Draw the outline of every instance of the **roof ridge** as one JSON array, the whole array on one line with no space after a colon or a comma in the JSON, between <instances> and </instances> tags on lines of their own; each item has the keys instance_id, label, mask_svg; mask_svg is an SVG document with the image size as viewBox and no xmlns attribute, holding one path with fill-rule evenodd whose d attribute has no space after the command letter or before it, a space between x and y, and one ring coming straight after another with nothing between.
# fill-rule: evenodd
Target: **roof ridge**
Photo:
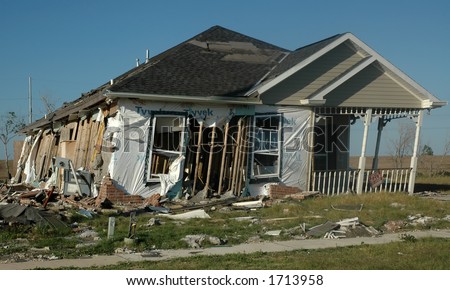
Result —
<instances>
[{"instance_id":1,"label":"roof ridge","mask_svg":"<svg viewBox=\"0 0 450 290\"><path fill-rule=\"evenodd\" d=\"M328 41L336 38L336 39L348 33L348 32L344 33L336 34L334 35L321 40L306 45L298 48L293 51L295 52L309 47L314 46L323 42L327 42Z\"/></svg>"},{"instance_id":2,"label":"roof ridge","mask_svg":"<svg viewBox=\"0 0 450 290\"><path fill-rule=\"evenodd\" d=\"M220 29L228 31L233 33L237 35L244 36L242 37L248 38L265 45L271 46L275 49L282 50L286 52L290 52L290 50L271 43L267 42L251 36L245 34L240 32L235 31L231 29L218 25L214 25L209 29L199 34L200 35L204 33L209 31L213 31L217 29Z\"/></svg>"},{"instance_id":3,"label":"roof ridge","mask_svg":"<svg viewBox=\"0 0 450 290\"><path fill-rule=\"evenodd\" d=\"M290 51L272 44L249 36L218 25L215 25L185 40L177 45L162 52L149 59L149 61L139 66L134 68L114 79L114 85L108 88L110 91L114 91L120 87L132 82L134 76L156 65L168 57L169 57L190 44L195 40L203 42L214 41L220 42L221 38L225 35L231 39L237 41L242 41L252 43L256 46L262 49L268 49L285 53Z\"/></svg>"},{"instance_id":4,"label":"roof ridge","mask_svg":"<svg viewBox=\"0 0 450 290\"><path fill-rule=\"evenodd\" d=\"M319 51L328 45L328 44L333 42L348 33L337 34L332 36L298 48L291 52L281 61L277 65L267 77L267 79L271 79L283 73L288 70L294 66L302 60L310 56Z\"/></svg>"}]
</instances>

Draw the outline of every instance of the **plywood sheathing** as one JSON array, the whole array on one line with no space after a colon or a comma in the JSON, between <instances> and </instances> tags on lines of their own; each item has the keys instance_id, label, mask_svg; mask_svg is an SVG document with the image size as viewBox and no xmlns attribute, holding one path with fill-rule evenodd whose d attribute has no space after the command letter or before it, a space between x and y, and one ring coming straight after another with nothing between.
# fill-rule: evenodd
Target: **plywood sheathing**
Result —
<instances>
[{"instance_id":1,"label":"plywood sheathing","mask_svg":"<svg viewBox=\"0 0 450 290\"><path fill-rule=\"evenodd\" d=\"M45 160L47 156L46 155L47 152L50 145L49 142L50 142L51 134L44 134L41 139L39 146L36 157L36 165L35 167L37 179L41 179L44 169Z\"/></svg>"},{"instance_id":2,"label":"plywood sheathing","mask_svg":"<svg viewBox=\"0 0 450 290\"><path fill-rule=\"evenodd\" d=\"M86 151L85 164L85 168L90 171L92 170L92 165L95 158L95 148L97 141L97 136L99 129L99 123L101 123L94 120L91 120L90 132L89 136L89 140Z\"/></svg>"},{"instance_id":3,"label":"plywood sheathing","mask_svg":"<svg viewBox=\"0 0 450 290\"><path fill-rule=\"evenodd\" d=\"M83 149L83 145L85 141L86 130L86 126L85 125L87 120L79 120L78 123L78 132L76 140L75 159L73 162L76 169L80 168L82 167Z\"/></svg>"}]
</instances>

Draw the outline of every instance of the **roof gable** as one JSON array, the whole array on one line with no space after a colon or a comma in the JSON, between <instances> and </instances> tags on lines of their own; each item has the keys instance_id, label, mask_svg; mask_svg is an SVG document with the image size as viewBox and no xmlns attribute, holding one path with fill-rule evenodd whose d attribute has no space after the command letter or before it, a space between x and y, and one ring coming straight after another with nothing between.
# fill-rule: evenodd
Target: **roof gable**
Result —
<instances>
[{"instance_id":1,"label":"roof gable","mask_svg":"<svg viewBox=\"0 0 450 290\"><path fill-rule=\"evenodd\" d=\"M378 96L374 106L386 106L413 108L433 108L443 106L447 102L442 102L356 37L350 33L345 33L325 40L314 45L304 57L298 59L298 63L292 62L271 79L263 83L253 90L260 94L264 102L293 105L298 104L306 105L343 106L347 105L364 107L374 105L373 97ZM354 51L354 56L344 59L331 67L326 67L332 62L331 58L325 62L323 60L330 57L334 59L340 56L339 50L345 46ZM382 102L383 98L388 99L399 95L398 103ZM305 79L316 72L315 79L305 83ZM377 78L372 68L379 69ZM356 97L351 101L346 103L346 99ZM367 88L360 85L363 80ZM344 85L346 89L339 88ZM385 89L387 84L389 90ZM360 92L371 92L366 94Z\"/></svg>"}]
</instances>

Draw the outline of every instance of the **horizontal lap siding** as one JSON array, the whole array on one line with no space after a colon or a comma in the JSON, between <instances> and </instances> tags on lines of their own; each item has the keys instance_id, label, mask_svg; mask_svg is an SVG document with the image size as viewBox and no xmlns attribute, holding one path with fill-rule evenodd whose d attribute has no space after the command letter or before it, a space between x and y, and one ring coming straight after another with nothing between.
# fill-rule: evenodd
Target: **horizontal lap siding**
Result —
<instances>
[{"instance_id":1,"label":"horizontal lap siding","mask_svg":"<svg viewBox=\"0 0 450 290\"><path fill-rule=\"evenodd\" d=\"M270 104L289 105L299 105L301 99L304 99L330 83L330 82L364 58L344 43L324 55L272 88L263 94L264 103Z\"/></svg>"},{"instance_id":2,"label":"horizontal lap siding","mask_svg":"<svg viewBox=\"0 0 450 290\"><path fill-rule=\"evenodd\" d=\"M376 67L372 65L363 70L355 76L325 96L327 102L327 106L332 106L385 107L406 107L413 108L421 106L421 101Z\"/></svg>"},{"instance_id":3,"label":"horizontal lap siding","mask_svg":"<svg viewBox=\"0 0 450 290\"><path fill-rule=\"evenodd\" d=\"M362 60L362 57L344 44L342 44L323 56L313 63L303 69L299 74L299 78L307 80L309 83L291 97L297 100L307 98L331 82L357 63ZM316 77L313 79L309 78L312 76Z\"/></svg>"}]
</instances>

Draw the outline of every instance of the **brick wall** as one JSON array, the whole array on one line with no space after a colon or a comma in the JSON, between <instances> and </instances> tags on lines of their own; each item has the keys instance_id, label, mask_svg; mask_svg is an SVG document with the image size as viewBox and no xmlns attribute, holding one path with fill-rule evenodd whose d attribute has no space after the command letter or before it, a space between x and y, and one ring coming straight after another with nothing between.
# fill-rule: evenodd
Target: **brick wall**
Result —
<instances>
[{"instance_id":1,"label":"brick wall","mask_svg":"<svg viewBox=\"0 0 450 290\"><path fill-rule=\"evenodd\" d=\"M99 193L96 200L96 206L98 207L106 201L108 201L114 204L123 205L138 205L143 204L144 200L141 196L137 195L132 195L128 194L115 186L112 179L108 176L103 178Z\"/></svg>"},{"instance_id":2,"label":"brick wall","mask_svg":"<svg viewBox=\"0 0 450 290\"><path fill-rule=\"evenodd\" d=\"M276 184L271 184L269 187L269 194L270 198L275 199L283 198L287 196L296 194L301 192L301 190L299 188L295 187L282 185Z\"/></svg>"}]
</instances>

